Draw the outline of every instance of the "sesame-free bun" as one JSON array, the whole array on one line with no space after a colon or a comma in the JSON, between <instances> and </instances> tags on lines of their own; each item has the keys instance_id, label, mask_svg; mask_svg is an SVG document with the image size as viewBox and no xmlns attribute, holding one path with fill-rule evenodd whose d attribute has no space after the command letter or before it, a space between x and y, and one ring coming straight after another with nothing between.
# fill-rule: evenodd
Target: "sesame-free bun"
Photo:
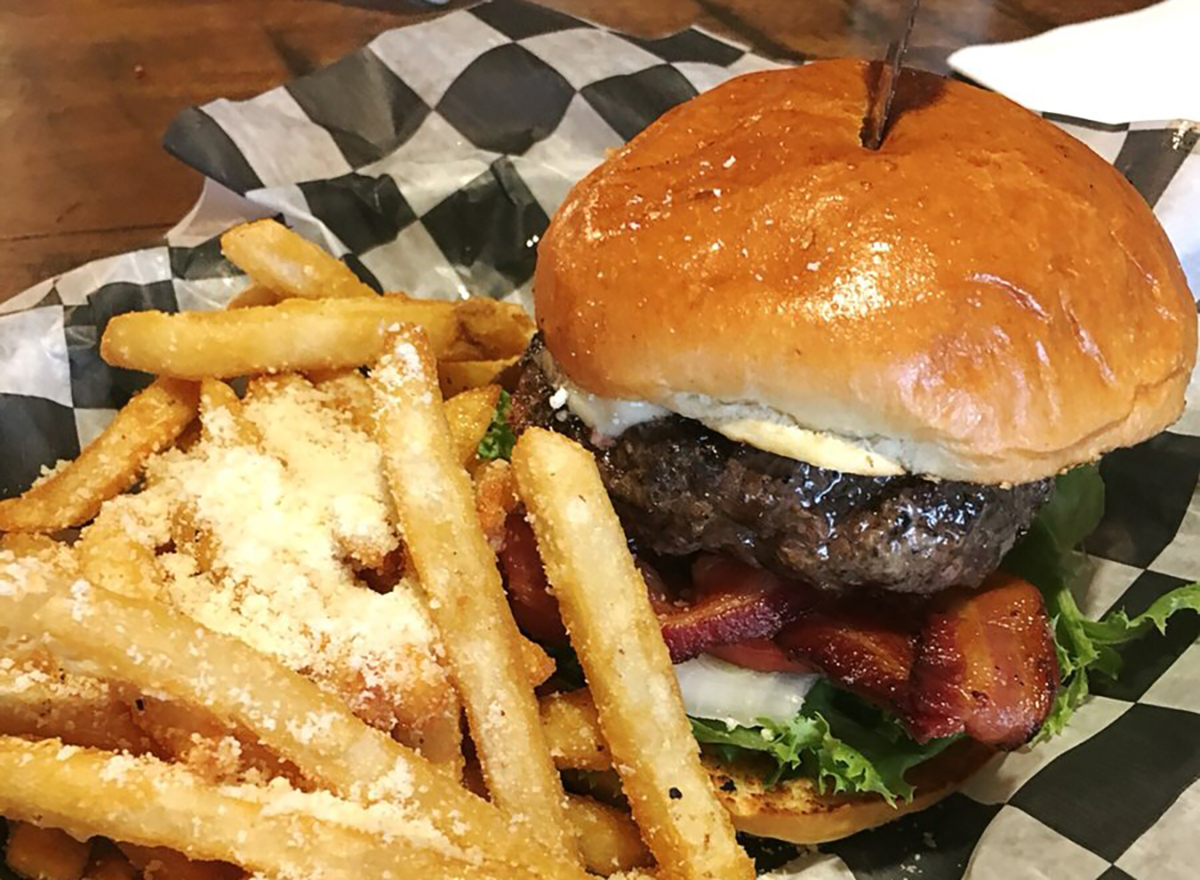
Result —
<instances>
[{"instance_id":1,"label":"sesame-free bun","mask_svg":"<svg viewBox=\"0 0 1200 880\"><path fill-rule=\"evenodd\" d=\"M935 757L911 770L906 778L915 787L912 801L898 800L891 806L879 795L824 793L810 779L801 777L773 785L764 785L760 768L720 763L707 757L705 761L719 799L729 812L738 831L799 844L815 844L844 838L860 831L881 825L907 814L928 808L953 792L978 771L996 754L995 750L972 740L960 740Z\"/></svg>"},{"instance_id":2,"label":"sesame-free bun","mask_svg":"<svg viewBox=\"0 0 1200 880\"><path fill-rule=\"evenodd\" d=\"M741 76L670 111L580 182L566 198L541 242L534 289L537 318L552 356L572 382L602 397L643 399L696 416L697 401L747 406L847 440L894 459L910 472L989 484L1037 480L1153 435L1179 417L1196 350L1196 310L1177 257L1145 202L1117 171L1082 143L999 95L919 71L903 71L886 142L877 153L860 146L860 131L871 78L866 62L837 60Z\"/></svg>"}]
</instances>

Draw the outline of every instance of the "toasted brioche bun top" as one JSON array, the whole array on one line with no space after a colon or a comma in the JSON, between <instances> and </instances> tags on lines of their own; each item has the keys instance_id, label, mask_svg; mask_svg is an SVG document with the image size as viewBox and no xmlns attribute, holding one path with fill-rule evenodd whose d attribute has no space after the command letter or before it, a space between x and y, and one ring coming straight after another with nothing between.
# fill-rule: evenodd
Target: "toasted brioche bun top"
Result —
<instances>
[{"instance_id":1,"label":"toasted brioche bun top","mask_svg":"<svg viewBox=\"0 0 1200 880\"><path fill-rule=\"evenodd\" d=\"M763 409L805 428L853 440L921 474L989 483L1016 483L1042 478L1155 434L1179 417L1196 350L1196 311L1177 257L1147 204L1116 170L1080 142L1001 96L927 73L904 70L887 139L877 153L861 147L859 135L871 80L865 62L838 60L742 76L673 109L596 169L570 192L541 241L534 290L537 317L553 359L572 382L598 396L650 401L670 408L680 398Z\"/></svg>"}]
</instances>

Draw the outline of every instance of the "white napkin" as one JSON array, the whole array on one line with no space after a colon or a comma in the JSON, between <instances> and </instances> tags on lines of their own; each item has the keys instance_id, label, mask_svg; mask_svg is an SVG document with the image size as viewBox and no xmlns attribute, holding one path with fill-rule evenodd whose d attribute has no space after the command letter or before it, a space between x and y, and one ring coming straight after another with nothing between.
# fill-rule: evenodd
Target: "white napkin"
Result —
<instances>
[{"instance_id":1,"label":"white napkin","mask_svg":"<svg viewBox=\"0 0 1200 880\"><path fill-rule=\"evenodd\" d=\"M952 54L948 62L954 70L1036 111L1057 113L1113 124L1144 120L1200 120L1200 81L1195 58L1200 49L1200 0L1167 0L1139 11L1057 28L1034 37L1009 43L967 47Z\"/></svg>"}]
</instances>

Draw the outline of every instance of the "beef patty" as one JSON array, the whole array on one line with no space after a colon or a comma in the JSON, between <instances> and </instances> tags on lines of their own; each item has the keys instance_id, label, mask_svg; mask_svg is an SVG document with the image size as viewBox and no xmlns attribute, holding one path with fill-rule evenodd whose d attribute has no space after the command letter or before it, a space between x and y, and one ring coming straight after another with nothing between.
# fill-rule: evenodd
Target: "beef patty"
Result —
<instances>
[{"instance_id":1,"label":"beef patty","mask_svg":"<svg viewBox=\"0 0 1200 880\"><path fill-rule=\"evenodd\" d=\"M614 438L594 438L590 428L564 408L555 411L549 400L555 389L539 365L541 345L537 340L519 366L510 418L518 431L531 425L549 428L578 440L596 455L601 474L625 529L639 546L670 557L705 550L724 553L828 590L881 589L911 593L931 593L955 585L978 586L1022 534L1050 494L1052 481L1044 480L1008 488L954 481L932 481L913 476L869 477L831 471L735 442L691 419L673 415L636 425Z\"/></svg>"}]
</instances>

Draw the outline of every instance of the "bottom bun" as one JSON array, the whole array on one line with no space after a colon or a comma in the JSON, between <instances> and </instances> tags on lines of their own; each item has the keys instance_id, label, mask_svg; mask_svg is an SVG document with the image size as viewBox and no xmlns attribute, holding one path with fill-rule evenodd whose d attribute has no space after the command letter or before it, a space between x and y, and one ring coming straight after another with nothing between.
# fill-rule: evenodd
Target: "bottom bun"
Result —
<instances>
[{"instance_id":1,"label":"bottom bun","mask_svg":"<svg viewBox=\"0 0 1200 880\"><path fill-rule=\"evenodd\" d=\"M817 790L812 779L798 778L768 787L762 781L753 764L735 765L720 763L707 756L705 761L720 799L730 812L737 830L756 836L772 838L799 844L814 844L837 840L929 807L951 793L984 765L997 752L973 740L963 740L951 746L936 757L914 768L908 776L916 791L912 802L898 801L894 807L877 795L824 794Z\"/></svg>"}]
</instances>

